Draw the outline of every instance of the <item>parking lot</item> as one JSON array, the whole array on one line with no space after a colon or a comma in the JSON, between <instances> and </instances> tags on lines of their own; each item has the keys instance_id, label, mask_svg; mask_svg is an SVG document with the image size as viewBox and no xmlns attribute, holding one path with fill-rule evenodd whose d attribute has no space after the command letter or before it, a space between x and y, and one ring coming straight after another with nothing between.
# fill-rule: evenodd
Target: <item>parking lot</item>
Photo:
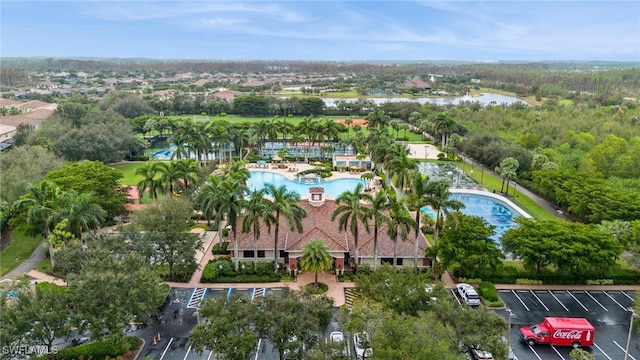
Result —
<instances>
[{"instance_id":1,"label":"parking lot","mask_svg":"<svg viewBox=\"0 0 640 360\"><path fill-rule=\"evenodd\" d=\"M146 343L139 358L143 358L159 360L211 360L217 357L210 351L206 350L201 354L196 353L190 346L188 341L191 330L197 323L198 314L196 310L197 306L197 299L213 299L238 293L251 297L263 296L273 291L283 291L279 288L257 289L172 289L169 299L163 310L159 324L134 331L130 334L142 337ZM255 360L279 360L279 354L269 342L261 339L256 345ZM324 335L325 340L332 331L343 331L336 319L339 309L335 308L334 317ZM347 347L351 353L354 351L351 339L347 336ZM161 340L154 345L153 338L160 333Z\"/></svg>"},{"instance_id":2,"label":"parking lot","mask_svg":"<svg viewBox=\"0 0 640 360\"><path fill-rule=\"evenodd\" d=\"M571 348L546 345L529 346L519 339L519 327L541 323L545 317L582 317L588 319L596 329L594 346L587 350L599 360L619 360L624 359L625 350L631 317L631 313L628 309L633 303L634 294L630 292L618 291L552 291L512 290L499 292L500 296L509 310L513 313L511 317L510 340L515 354L519 360L571 359L569 355ZM639 337L633 333L629 356L629 360L640 360L640 344ZM509 319L509 314L507 310L497 310L505 319Z\"/></svg>"}]
</instances>

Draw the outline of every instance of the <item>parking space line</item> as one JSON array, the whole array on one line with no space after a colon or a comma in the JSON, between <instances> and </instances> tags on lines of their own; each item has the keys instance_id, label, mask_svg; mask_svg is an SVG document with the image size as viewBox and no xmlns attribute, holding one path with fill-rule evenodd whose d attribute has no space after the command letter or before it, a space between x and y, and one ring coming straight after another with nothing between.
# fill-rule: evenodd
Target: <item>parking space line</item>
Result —
<instances>
[{"instance_id":1,"label":"parking space line","mask_svg":"<svg viewBox=\"0 0 640 360\"><path fill-rule=\"evenodd\" d=\"M605 307L598 301L587 291L584 292L595 302L603 309L608 312L608 309Z\"/></svg>"},{"instance_id":2,"label":"parking space line","mask_svg":"<svg viewBox=\"0 0 640 360\"><path fill-rule=\"evenodd\" d=\"M624 291L620 291L623 295L627 297L629 300L634 301L634 299Z\"/></svg>"},{"instance_id":3,"label":"parking space line","mask_svg":"<svg viewBox=\"0 0 640 360\"><path fill-rule=\"evenodd\" d=\"M538 360L542 360L542 359L534 349L532 346L528 345L529 348L537 358Z\"/></svg>"},{"instance_id":4,"label":"parking space line","mask_svg":"<svg viewBox=\"0 0 640 360\"><path fill-rule=\"evenodd\" d=\"M628 309L626 308L605 291L602 292L608 297L615 303L624 310L627 311Z\"/></svg>"},{"instance_id":5,"label":"parking space line","mask_svg":"<svg viewBox=\"0 0 640 360\"><path fill-rule=\"evenodd\" d=\"M589 310L586 306L579 301L569 290L566 290L567 294L575 300L584 310L588 312Z\"/></svg>"},{"instance_id":6,"label":"parking space line","mask_svg":"<svg viewBox=\"0 0 640 360\"><path fill-rule=\"evenodd\" d=\"M613 339L613 343L624 352L622 353L624 354L625 350L626 352L625 348L624 348L614 340ZM628 357L632 360L637 360L634 357L629 354Z\"/></svg>"},{"instance_id":7,"label":"parking space line","mask_svg":"<svg viewBox=\"0 0 640 360\"><path fill-rule=\"evenodd\" d=\"M263 339L259 338L256 352L255 360L257 360L259 355L261 344L261 340Z\"/></svg>"},{"instance_id":8,"label":"parking space line","mask_svg":"<svg viewBox=\"0 0 640 360\"><path fill-rule=\"evenodd\" d=\"M604 355L607 359L612 360L596 343L592 344ZM615 341L614 342L615 344Z\"/></svg>"},{"instance_id":9,"label":"parking space line","mask_svg":"<svg viewBox=\"0 0 640 360\"><path fill-rule=\"evenodd\" d=\"M530 290L530 292L538 301L546 310L547 311L549 311L549 309L535 293L533 290Z\"/></svg>"},{"instance_id":10,"label":"parking space line","mask_svg":"<svg viewBox=\"0 0 640 360\"><path fill-rule=\"evenodd\" d=\"M549 294L551 294L554 299L566 310L564 311L569 311L569 310L551 290L548 290Z\"/></svg>"},{"instance_id":11,"label":"parking space line","mask_svg":"<svg viewBox=\"0 0 640 360\"><path fill-rule=\"evenodd\" d=\"M183 360L186 360L190 352L192 347L191 348L191 344L188 348L184 357Z\"/></svg>"},{"instance_id":12,"label":"parking space line","mask_svg":"<svg viewBox=\"0 0 640 360\"><path fill-rule=\"evenodd\" d=\"M207 360L210 360L212 355L214 354L212 353L214 352L210 351L209 356L208 355Z\"/></svg>"},{"instance_id":13,"label":"parking space line","mask_svg":"<svg viewBox=\"0 0 640 360\"><path fill-rule=\"evenodd\" d=\"M566 360L565 359L556 348L557 347L555 347L552 345L549 346L555 351L555 352L562 360Z\"/></svg>"},{"instance_id":14,"label":"parking space line","mask_svg":"<svg viewBox=\"0 0 640 360\"><path fill-rule=\"evenodd\" d=\"M175 338L171 338L168 343L163 352L159 360L163 360L163 359L167 352L174 339Z\"/></svg>"},{"instance_id":15,"label":"parking space line","mask_svg":"<svg viewBox=\"0 0 640 360\"><path fill-rule=\"evenodd\" d=\"M526 305L522 299L518 296L515 290L511 290L514 295L525 308L527 311L531 311L530 310Z\"/></svg>"}]
</instances>

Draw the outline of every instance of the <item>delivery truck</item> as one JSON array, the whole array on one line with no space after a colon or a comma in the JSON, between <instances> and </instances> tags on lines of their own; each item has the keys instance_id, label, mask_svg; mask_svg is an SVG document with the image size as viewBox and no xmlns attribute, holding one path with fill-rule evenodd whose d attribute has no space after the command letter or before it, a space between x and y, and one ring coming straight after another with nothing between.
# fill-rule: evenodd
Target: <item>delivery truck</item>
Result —
<instances>
[{"instance_id":1,"label":"delivery truck","mask_svg":"<svg viewBox=\"0 0 640 360\"><path fill-rule=\"evenodd\" d=\"M587 319L580 318L546 317L542 323L528 327L524 327L520 328L520 338L530 346L537 344L548 344L556 346L591 347L594 342L595 328L591 325Z\"/></svg>"}]
</instances>

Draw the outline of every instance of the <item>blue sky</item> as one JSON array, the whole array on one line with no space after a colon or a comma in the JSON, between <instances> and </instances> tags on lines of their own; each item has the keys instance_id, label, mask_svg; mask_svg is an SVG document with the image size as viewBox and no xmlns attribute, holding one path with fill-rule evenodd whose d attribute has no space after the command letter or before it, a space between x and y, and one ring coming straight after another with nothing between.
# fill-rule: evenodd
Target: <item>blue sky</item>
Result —
<instances>
[{"instance_id":1,"label":"blue sky","mask_svg":"<svg viewBox=\"0 0 640 360\"><path fill-rule=\"evenodd\" d=\"M4 56L189 58L194 59L264 59L349 61L368 60L463 60L480 61L515 60L586 60L640 61L640 1L429 1L309 1L303 0L279 2L263 1L111 1L103 0L61 1L1 0L0 5L0 54Z\"/></svg>"}]
</instances>

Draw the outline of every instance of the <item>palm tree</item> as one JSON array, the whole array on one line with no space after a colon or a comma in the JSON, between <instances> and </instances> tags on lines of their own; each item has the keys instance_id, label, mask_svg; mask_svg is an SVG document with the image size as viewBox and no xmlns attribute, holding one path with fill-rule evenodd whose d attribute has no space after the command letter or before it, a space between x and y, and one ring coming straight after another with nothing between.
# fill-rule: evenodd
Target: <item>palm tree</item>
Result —
<instances>
[{"instance_id":1,"label":"palm tree","mask_svg":"<svg viewBox=\"0 0 640 360\"><path fill-rule=\"evenodd\" d=\"M373 200L371 196L362 192L363 184L358 184L354 190L342 193L336 200L337 207L333 212L331 216L332 221L338 217L340 231L350 231L354 238L355 250L355 258L354 273L357 273L359 257L359 244L358 239L360 223L369 234L370 230L368 220L369 211L363 203L364 202L372 203Z\"/></svg>"},{"instance_id":2,"label":"palm tree","mask_svg":"<svg viewBox=\"0 0 640 360\"><path fill-rule=\"evenodd\" d=\"M257 262L257 244L260 234L260 225L262 221L267 227L269 232L271 228L271 225L275 219L269 208L269 200L265 198L266 192L265 188L260 190L257 190L250 193L249 198L245 205L248 212L247 213L243 220L242 227L242 232L244 233L253 232L254 269Z\"/></svg>"},{"instance_id":3,"label":"palm tree","mask_svg":"<svg viewBox=\"0 0 640 360\"><path fill-rule=\"evenodd\" d=\"M425 197L427 193L428 176L422 174L418 171L414 171L412 177L412 191L409 203L409 208L416 211L416 215L415 220L416 224L415 233L414 256L414 263L417 268L417 259L419 247L420 224L422 216L422 207L427 205Z\"/></svg>"},{"instance_id":4,"label":"palm tree","mask_svg":"<svg viewBox=\"0 0 640 360\"><path fill-rule=\"evenodd\" d=\"M447 143L447 139L448 135L452 133L456 128L457 124L453 121L448 113L444 112L438 114L435 120L432 125L432 130L434 133L434 135L441 135L441 145L444 149Z\"/></svg>"},{"instance_id":5,"label":"palm tree","mask_svg":"<svg viewBox=\"0 0 640 360\"><path fill-rule=\"evenodd\" d=\"M296 192L287 190L285 185L276 188L274 184L265 184L265 188L270 199L269 209L273 215L274 221L274 267L276 272L278 269L278 237L280 225L280 217L282 216L286 219L290 226L291 231L303 232L302 219L306 217L308 213L298 204L299 196Z\"/></svg>"},{"instance_id":6,"label":"palm tree","mask_svg":"<svg viewBox=\"0 0 640 360\"><path fill-rule=\"evenodd\" d=\"M69 197L69 201L63 212L63 216L68 219L72 231L77 239L82 239L82 231L99 227L102 222L104 222L107 213L100 205L95 202L93 193L92 192L78 194L72 193L72 196Z\"/></svg>"},{"instance_id":7,"label":"palm tree","mask_svg":"<svg viewBox=\"0 0 640 360\"><path fill-rule=\"evenodd\" d=\"M244 209L246 201L245 196L247 192L246 182L241 179L241 178L229 177L222 182L221 200L219 214L218 212L219 217L226 216L227 222L230 227L233 234L234 250L234 260L235 270L239 272L239 254L237 236L237 222Z\"/></svg>"},{"instance_id":8,"label":"palm tree","mask_svg":"<svg viewBox=\"0 0 640 360\"><path fill-rule=\"evenodd\" d=\"M37 233L37 235L43 235L45 239L49 239L53 228L57 222L61 220L62 206L69 194L61 190L54 182L44 180L36 185L30 185L27 190L27 193L14 203L13 207L16 212L24 214L25 216L26 225L30 225L41 226L42 231ZM49 241L48 246L52 266L55 265L53 242Z\"/></svg>"},{"instance_id":9,"label":"palm tree","mask_svg":"<svg viewBox=\"0 0 640 360\"><path fill-rule=\"evenodd\" d=\"M176 167L182 182L181 186L186 190L190 189L189 188L190 184L196 182L199 169L195 160L193 159L184 159L173 162L175 167Z\"/></svg>"},{"instance_id":10,"label":"palm tree","mask_svg":"<svg viewBox=\"0 0 640 360\"><path fill-rule=\"evenodd\" d=\"M135 174L140 175L144 178L138 182L137 186L141 193L148 191L151 199L155 202L158 197L158 191L163 191L162 183L158 178L157 166L155 166L155 163L145 163L144 165L136 169Z\"/></svg>"},{"instance_id":11,"label":"palm tree","mask_svg":"<svg viewBox=\"0 0 640 360\"><path fill-rule=\"evenodd\" d=\"M503 177L501 189L501 193L503 192L505 183L506 181L506 193L508 196L509 190L509 184L510 180L517 177L517 170L519 166L518 160L512 157L507 157L501 161L499 166L495 168L496 173Z\"/></svg>"},{"instance_id":12,"label":"palm tree","mask_svg":"<svg viewBox=\"0 0 640 360\"><path fill-rule=\"evenodd\" d=\"M153 164L156 172L160 174L160 178L158 180L162 185L163 188L167 188L171 197L175 195L175 187L181 178L181 175L178 167L172 162L157 162Z\"/></svg>"},{"instance_id":13,"label":"palm tree","mask_svg":"<svg viewBox=\"0 0 640 360\"><path fill-rule=\"evenodd\" d=\"M448 181L442 179L441 181L429 182L426 187L426 197L425 204L430 205L436 214L436 217L434 233L434 248L437 244L439 232L442 228L444 215L448 214L448 209L458 210L464 207L463 203L454 199L449 199L451 194L449 190L449 186Z\"/></svg>"},{"instance_id":14,"label":"palm tree","mask_svg":"<svg viewBox=\"0 0 640 360\"><path fill-rule=\"evenodd\" d=\"M409 158L409 150L405 145L395 144L389 151L384 164L392 179L394 184L399 189L399 198L402 198L406 186L410 184L413 171L417 170L417 160Z\"/></svg>"},{"instance_id":15,"label":"palm tree","mask_svg":"<svg viewBox=\"0 0 640 360\"><path fill-rule=\"evenodd\" d=\"M220 204L223 200L222 191L222 178L214 175L211 175L206 183L200 188L195 201L195 208L200 211L207 220L207 225L210 226L210 220L215 217L217 221L217 230L221 232L220 228L222 217L218 215Z\"/></svg>"},{"instance_id":16,"label":"palm tree","mask_svg":"<svg viewBox=\"0 0 640 360\"><path fill-rule=\"evenodd\" d=\"M411 230L417 226L417 224L413 219L405 207L403 202L395 197L395 196L392 192L389 196L389 216L388 229L387 233L394 243L394 248L393 263L397 268L397 255L398 235L402 241L406 240Z\"/></svg>"},{"instance_id":17,"label":"palm tree","mask_svg":"<svg viewBox=\"0 0 640 360\"><path fill-rule=\"evenodd\" d=\"M378 229L384 224L388 223L391 219L385 214L391 205L390 202L389 195L385 189L380 189L372 199L371 206L369 209L368 218L373 219L374 231L374 241L373 245L374 249L374 253L373 257L374 263L373 268L376 269L378 264Z\"/></svg>"},{"instance_id":18,"label":"palm tree","mask_svg":"<svg viewBox=\"0 0 640 360\"><path fill-rule=\"evenodd\" d=\"M302 246L302 255L300 261L301 268L305 271L311 271L315 273L315 284L318 285L318 272L325 271L331 268L333 259L330 254L329 246L321 239L312 239Z\"/></svg>"}]
</instances>

